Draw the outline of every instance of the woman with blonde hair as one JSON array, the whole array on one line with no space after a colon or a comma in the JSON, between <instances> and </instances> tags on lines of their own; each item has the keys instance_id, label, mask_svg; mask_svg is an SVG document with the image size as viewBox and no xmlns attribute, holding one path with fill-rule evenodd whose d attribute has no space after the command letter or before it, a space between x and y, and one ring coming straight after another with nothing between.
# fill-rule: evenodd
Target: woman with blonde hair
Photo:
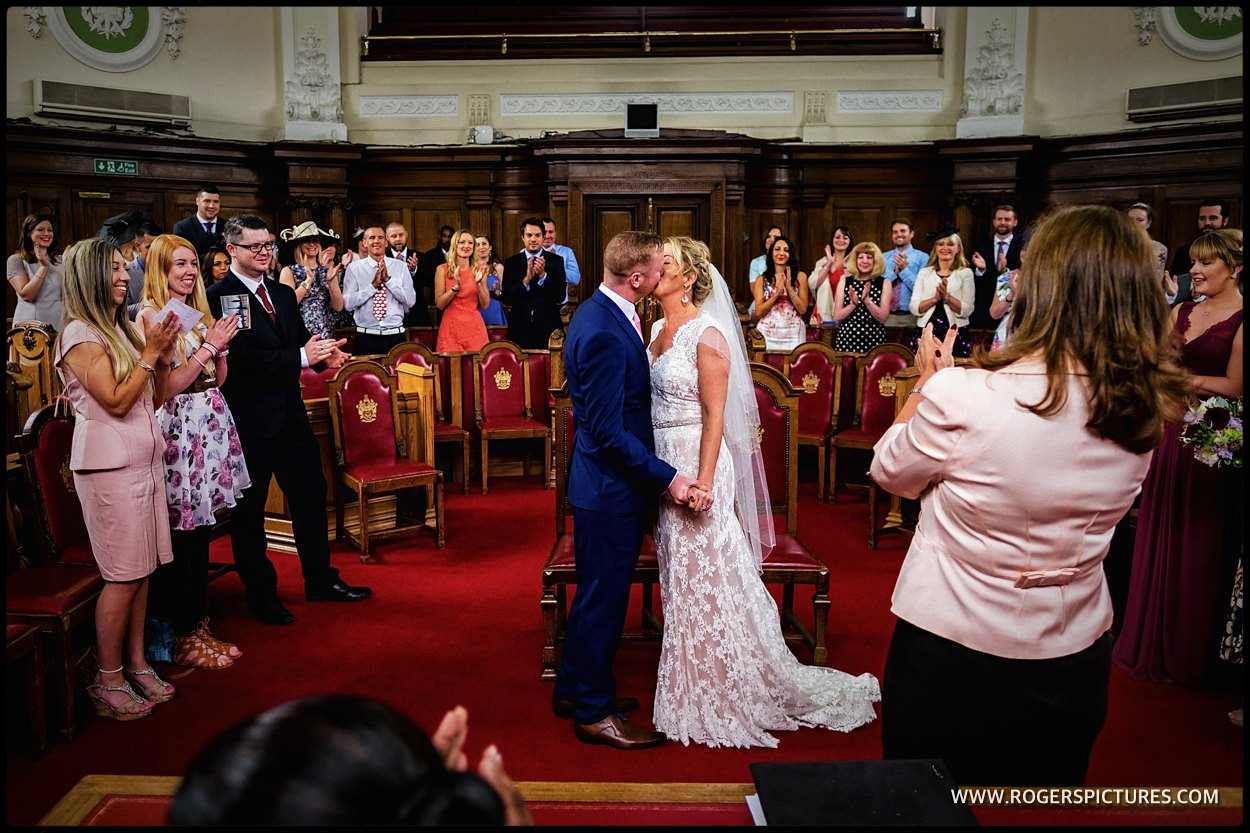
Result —
<instances>
[{"instance_id":1,"label":"woman with blonde hair","mask_svg":"<svg viewBox=\"0 0 1250 833\"><path fill-rule=\"evenodd\" d=\"M975 280L973 272L964 254L961 238L954 227L947 225L929 236L934 242L928 262L918 273L909 303L910 312L918 317L916 330L911 345L914 352L925 327L932 324L933 338L944 340L948 328L956 330L953 349L955 358L969 358L972 349L967 330L975 299Z\"/></svg>"},{"instance_id":2,"label":"woman with blonde hair","mask_svg":"<svg viewBox=\"0 0 1250 833\"><path fill-rule=\"evenodd\" d=\"M866 241L855 245L847 256L848 268L838 282L834 292L833 318L839 325L835 334L835 350L864 353L885 342L885 321L889 317L893 295L893 283L883 277L886 269L885 257L876 243Z\"/></svg>"},{"instance_id":3,"label":"woman with blonde hair","mask_svg":"<svg viewBox=\"0 0 1250 833\"><path fill-rule=\"evenodd\" d=\"M1010 339L999 351L978 354L978 367L953 367L954 328L939 343L927 325L916 354L919 382L874 451L870 475L884 490L922 502L919 521L892 597L892 610L897 619L883 678L883 754L886 759L942 758L959 784L1071 786L1085 783L1090 751L1106 719L1113 611L1103 566L1116 525L1133 505L1166 422L1184 396L1184 378L1176 362L1170 324L1147 239L1127 216L1109 206L1061 207L1038 224L1018 278Z\"/></svg>"},{"instance_id":4,"label":"woman with blonde hair","mask_svg":"<svg viewBox=\"0 0 1250 833\"><path fill-rule=\"evenodd\" d=\"M442 315L439 323L436 347L438 352L476 352L488 343L489 337L480 311L490 307L490 297L487 287L489 271L486 263L475 263L476 238L470 230L462 229L454 233L445 264L439 265L435 273L435 302Z\"/></svg>"},{"instance_id":5,"label":"woman with blonde hair","mask_svg":"<svg viewBox=\"0 0 1250 833\"><path fill-rule=\"evenodd\" d=\"M228 343L238 329L235 315L214 321L209 312L204 285L197 275L194 247L183 237L164 233L156 238L149 249L143 300L137 317L144 325L152 321L171 299L190 306L202 317L187 333L180 333L175 343L167 389L169 397L157 413L164 441L164 479L174 561L157 570L151 581L149 604L153 616L172 625L174 643L168 657L176 664L211 669L228 667L242 653L236 646L216 639L209 631L206 604L210 534L218 513L234 505L250 482L234 420L218 388L226 378Z\"/></svg>"},{"instance_id":6,"label":"woman with blonde hair","mask_svg":"<svg viewBox=\"0 0 1250 833\"><path fill-rule=\"evenodd\" d=\"M65 255L64 306L68 322L55 343L54 361L76 418L70 466L93 553L105 583L95 611L97 674L86 690L99 715L127 721L149 715L155 701L136 692L131 683L168 699L174 692L149 665L143 649L148 575L172 557L163 481L163 444L153 407L164 398L169 374L169 356L180 325L172 313L138 330L125 313L129 276L118 246L103 239L87 239L74 244Z\"/></svg>"},{"instance_id":7,"label":"woman with blonde hair","mask_svg":"<svg viewBox=\"0 0 1250 833\"><path fill-rule=\"evenodd\" d=\"M1218 613L1227 600L1242 528L1242 516L1228 507L1241 505L1242 472L1233 466L1211 467L1196 459L1192 449L1182 443L1185 422L1168 423L1162 444L1155 453L1142 494L1125 615L1113 659L1134 678L1197 686L1212 666L1221 637ZM1238 285L1243 264L1241 230L1217 229L1204 232L1189 247L1194 294L1206 297L1201 303L1186 301L1173 308L1171 315L1193 403L1209 397L1241 398L1243 391L1243 301Z\"/></svg>"}]
</instances>

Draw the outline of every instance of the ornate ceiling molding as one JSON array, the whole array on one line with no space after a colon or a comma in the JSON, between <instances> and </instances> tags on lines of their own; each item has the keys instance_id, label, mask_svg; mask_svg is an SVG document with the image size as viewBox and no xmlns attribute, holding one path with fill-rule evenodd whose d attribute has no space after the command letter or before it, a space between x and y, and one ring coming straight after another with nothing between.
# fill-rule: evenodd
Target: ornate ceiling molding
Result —
<instances>
[{"instance_id":1,"label":"ornate ceiling molding","mask_svg":"<svg viewBox=\"0 0 1250 833\"><path fill-rule=\"evenodd\" d=\"M660 113L671 114L720 115L756 115L793 114L795 106L795 93L791 91L771 91L767 92L719 92L675 94L665 93L591 94L503 94L500 98L500 116L528 116L539 115L562 116L598 115L624 115L628 103L657 103Z\"/></svg>"},{"instance_id":2,"label":"ornate ceiling molding","mask_svg":"<svg viewBox=\"0 0 1250 833\"><path fill-rule=\"evenodd\" d=\"M78 61L95 69L112 72L126 72L142 67L151 61L164 46L173 60L179 57L183 26L186 21L185 7L143 7L133 6L111 7L55 7L23 6L27 33L34 38L40 38L45 24L61 47Z\"/></svg>"},{"instance_id":3,"label":"ornate ceiling molding","mask_svg":"<svg viewBox=\"0 0 1250 833\"><path fill-rule=\"evenodd\" d=\"M362 96L359 101L359 116L364 117L457 117L459 113L459 97L455 95L404 95L386 96L376 95L374 96Z\"/></svg>"},{"instance_id":4,"label":"ornate ceiling molding","mask_svg":"<svg viewBox=\"0 0 1250 833\"><path fill-rule=\"evenodd\" d=\"M942 90L901 91L881 90L879 91L840 91L837 95L837 112L842 113L894 113L939 112L943 109Z\"/></svg>"}]
</instances>

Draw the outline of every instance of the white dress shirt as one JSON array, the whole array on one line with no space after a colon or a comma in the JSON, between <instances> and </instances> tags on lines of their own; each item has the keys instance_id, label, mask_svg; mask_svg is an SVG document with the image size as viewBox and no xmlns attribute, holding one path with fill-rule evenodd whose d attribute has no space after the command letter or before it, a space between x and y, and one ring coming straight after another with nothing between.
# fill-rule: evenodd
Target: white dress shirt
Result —
<instances>
[{"instance_id":1,"label":"white dress shirt","mask_svg":"<svg viewBox=\"0 0 1250 833\"><path fill-rule=\"evenodd\" d=\"M351 312L356 326L362 328L392 329L403 326L404 315L416 302L415 287L405 262L391 257L384 257L388 279L382 284L387 296L387 312L380 321L373 313L373 300L376 290L372 284L378 263L371 256L354 260L346 269L343 291L345 307Z\"/></svg>"}]
</instances>

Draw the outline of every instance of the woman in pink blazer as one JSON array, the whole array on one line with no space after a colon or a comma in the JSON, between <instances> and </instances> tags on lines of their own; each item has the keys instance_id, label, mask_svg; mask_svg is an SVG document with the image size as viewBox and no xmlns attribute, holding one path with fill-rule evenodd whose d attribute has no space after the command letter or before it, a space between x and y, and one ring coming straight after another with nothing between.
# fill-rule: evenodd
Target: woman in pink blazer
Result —
<instances>
[{"instance_id":1,"label":"woman in pink blazer","mask_svg":"<svg viewBox=\"0 0 1250 833\"><path fill-rule=\"evenodd\" d=\"M917 353L918 383L894 424L876 445L870 474L885 490L922 501L919 522L891 601L898 619L885 669L882 709L884 758L943 758L960 785L1071 785L1084 783L1090 750L1105 720L1111 644L1112 607L1102 567L1114 529L1137 496L1166 417L1183 397L1183 377L1175 360L1166 305L1158 292L1154 257L1146 238L1132 221L1110 207L1069 205L1039 223L1019 278L1011 341L1002 350L979 357L979 368L953 368L954 326L939 344L927 327Z\"/></svg>"}]
</instances>

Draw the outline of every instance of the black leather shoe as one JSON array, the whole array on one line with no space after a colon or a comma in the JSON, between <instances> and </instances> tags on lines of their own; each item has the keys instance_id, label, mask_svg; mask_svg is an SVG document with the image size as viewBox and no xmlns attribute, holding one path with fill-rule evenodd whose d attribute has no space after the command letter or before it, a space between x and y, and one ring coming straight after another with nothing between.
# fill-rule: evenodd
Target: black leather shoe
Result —
<instances>
[{"instance_id":1,"label":"black leather shoe","mask_svg":"<svg viewBox=\"0 0 1250 833\"><path fill-rule=\"evenodd\" d=\"M613 714L594 724L574 723L574 733L578 740L585 743L607 745L617 749L628 750L649 748L662 745L668 741L664 733L654 730L648 730L630 723L620 716Z\"/></svg>"},{"instance_id":2,"label":"black leather shoe","mask_svg":"<svg viewBox=\"0 0 1250 833\"><path fill-rule=\"evenodd\" d=\"M552 699L552 710L557 717L564 718L572 718L575 714L576 705L572 700ZM617 713L626 713L636 710L639 705L638 698L624 696L614 698L611 702L611 709Z\"/></svg>"},{"instance_id":3,"label":"black leather shoe","mask_svg":"<svg viewBox=\"0 0 1250 833\"><path fill-rule=\"evenodd\" d=\"M249 607L260 620L269 624L280 625L289 624L295 622L295 616L278 601L276 597L260 600L249 600Z\"/></svg>"},{"instance_id":4,"label":"black leather shoe","mask_svg":"<svg viewBox=\"0 0 1250 833\"><path fill-rule=\"evenodd\" d=\"M365 587L351 587L340 579L319 590L307 588L305 594L306 600L311 602L332 601L338 601L351 602L358 601L371 597L372 589Z\"/></svg>"}]
</instances>

